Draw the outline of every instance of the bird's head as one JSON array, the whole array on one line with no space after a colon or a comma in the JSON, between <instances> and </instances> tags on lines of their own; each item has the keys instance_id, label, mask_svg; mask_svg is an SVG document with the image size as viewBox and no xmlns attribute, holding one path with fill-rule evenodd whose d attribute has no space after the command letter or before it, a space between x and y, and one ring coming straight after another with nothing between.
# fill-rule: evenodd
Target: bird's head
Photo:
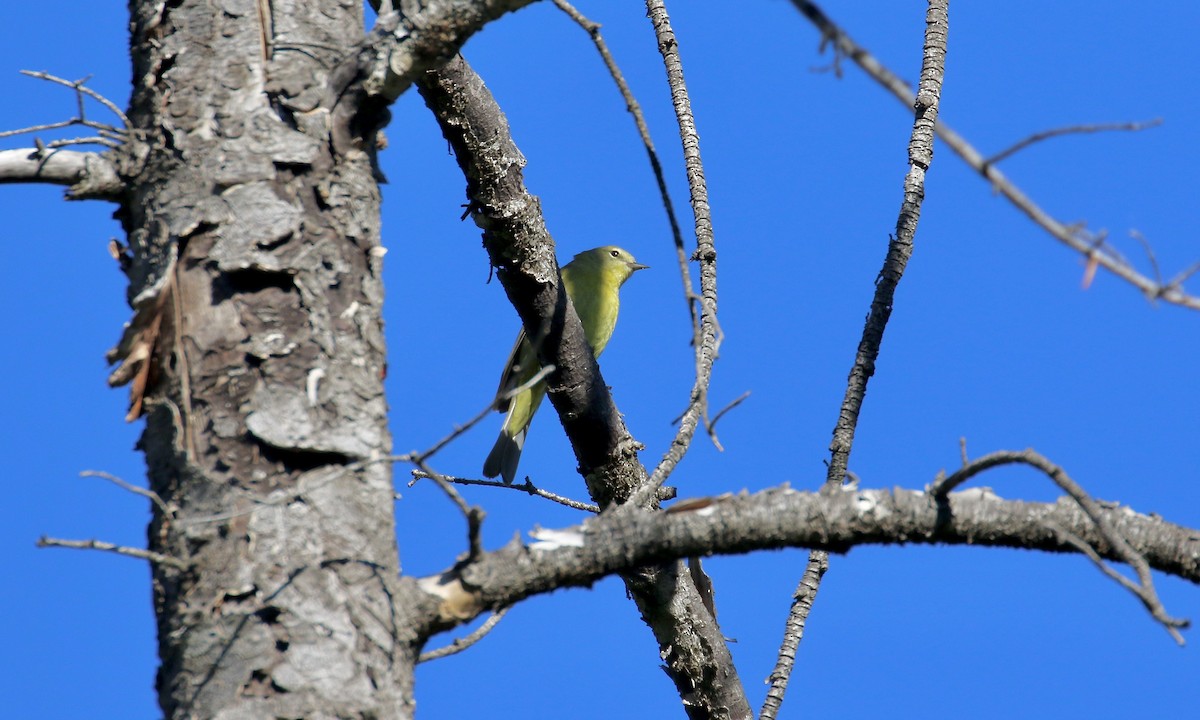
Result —
<instances>
[{"instance_id":1,"label":"bird's head","mask_svg":"<svg viewBox=\"0 0 1200 720\"><path fill-rule=\"evenodd\" d=\"M609 245L596 248L577 254L571 263L591 266L604 275L616 280L618 285L623 284L634 272L650 267L639 263L628 251L616 246Z\"/></svg>"}]
</instances>

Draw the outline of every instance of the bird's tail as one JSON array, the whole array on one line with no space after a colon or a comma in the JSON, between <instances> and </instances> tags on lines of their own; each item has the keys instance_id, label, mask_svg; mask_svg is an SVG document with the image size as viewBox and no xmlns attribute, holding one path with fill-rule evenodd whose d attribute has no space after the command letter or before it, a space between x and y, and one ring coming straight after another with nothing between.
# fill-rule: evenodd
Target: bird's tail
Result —
<instances>
[{"instance_id":1,"label":"bird's tail","mask_svg":"<svg viewBox=\"0 0 1200 720\"><path fill-rule=\"evenodd\" d=\"M506 426L500 432L494 445L483 466L484 477L493 478L500 475L505 483L510 484L514 482L518 465L528 428L523 429L515 435L510 435Z\"/></svg>"}]
</instances>

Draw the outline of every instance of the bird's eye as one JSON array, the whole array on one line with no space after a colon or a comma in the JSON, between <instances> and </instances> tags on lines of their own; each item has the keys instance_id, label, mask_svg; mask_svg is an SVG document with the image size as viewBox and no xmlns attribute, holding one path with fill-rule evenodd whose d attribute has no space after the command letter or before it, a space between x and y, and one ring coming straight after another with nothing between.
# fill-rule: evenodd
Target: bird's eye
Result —
<instances>
[{"instance_id":1,"label":"bird's eye","mask_svg":"<svg viewBox=\"0 0 1200 720\"><path fill-rule=\"evenodd\" d=\"M614 250L610 251L610 255L614 258L618 258L620 254L618 250L614 249Z\"/></svg>"}]
</instances>

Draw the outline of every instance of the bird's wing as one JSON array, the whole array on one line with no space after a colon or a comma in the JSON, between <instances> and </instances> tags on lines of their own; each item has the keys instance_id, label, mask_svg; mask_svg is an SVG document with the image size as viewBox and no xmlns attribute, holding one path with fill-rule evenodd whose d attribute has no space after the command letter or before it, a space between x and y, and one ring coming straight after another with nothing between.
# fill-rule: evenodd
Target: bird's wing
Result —
<instances>
[{"instance_id":1,"label":"bird's wing","mask_svg":"<svg viewBox=\"0 0 1200 720\"><path fill-rule=\"evenodd\" d=\"M537 362L530 346L526 341L526 334L523 328L519 333L505 365L497 390L496 410L500 412L508 412L511 399L502 397L512 390L528 381L537 371Z\"/></svg>"}]
</instances>

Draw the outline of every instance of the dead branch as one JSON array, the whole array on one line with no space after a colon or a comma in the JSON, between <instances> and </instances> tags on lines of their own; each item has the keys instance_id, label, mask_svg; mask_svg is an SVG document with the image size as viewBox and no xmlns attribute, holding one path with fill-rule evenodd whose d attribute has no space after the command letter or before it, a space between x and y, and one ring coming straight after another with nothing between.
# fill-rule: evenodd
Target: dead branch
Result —
<instances>
[{"instance_id":1,"label":"dead branch","mask_svg":"<svg viewBox=\"0 0 1200 720\"><path fill-rule=\"evenodd\" d=\"M703 163L700 152L699 140L679 52L678 42L662 0L646 0L647 11L655 30L659 51L662 57L678 124L689 186L696 236L696 249L691 257L700 264L700 316L698 324L694 324L695 379L691 392L688 408L684 413L676 436L651 476L647 492L652 494L661 487L687 451L707 405L707 394L713 367L722 337L717 321L717 281L716 250Z\"/></svg>"},{"instance_id":2,"label":"dead branch","mask_svg":"<svg viewBox=\"0 0 1200 720\"><path fill-rule=\"evenodd\" d=\"M982 154L940 119L936 129L937 135L957 155L991 184L993 188L1050 235L1085 258L1091 271L1100 266L1139 289L1147 298L1154 299L1200 311L1200 296L1189 294L1178 284L1161 285L1136 270L1103 243L1099 233L1092 233L1055 219L1028 197L994 165L988 163ZM831 21L819 7L807 0L792 0L793 4L822 33L822 45L831 41L836 54L850 58L866 73L908 108L917 100L908 85Z\"/></svg>"},{"instance_id":3,"label":"dead branch","mask_svg":"<svg viewBox=\"0 0 1200 720\"><path fill-rule=\"evenodd\" d=\"M994 165L1022 150L1038 142L1057 137L1070 134L1086 134L1116 131L1139 131L1159 126L1163 122L1161 118L1156 118L1148 121L1115 123L1075 125L1036 132L984 160L984 165Z\"/></svg>"},{"instance_id":4,"label":"dead branch","mask_svg":"<svg viewBox=\"0 0 1200 720\"><path fill-rule=\"evenodd\" d=\"M710 419L706 413L703 419L706 431L717 450L723 452L724 449L716 433L716 424L721 419L729 412L742 404L751 395L751 391L745 391L721 409Z\"/></svg>"},{"instance_id":5,"label":"dead branch","mask_svg":"<svg viewBox=\"0 0 1200 720\"><path fill-rule=\"evenodd\" d=\"M804 635L806 621L814 603L824 574L828 569L828 553L820 553L813 562L809 562L793 596L793 601L786 620L784 633L775 667L767 680L768 690L759 716L760 720L774 720L782 703L789 678L794 666L798 646Z\"/></svg>"},{"instance_id":6,"label":"dead branch","mask_svg":"<svg viewBox=\"0 0 1200 720\"><path fill-rule=\"evenodd\" d=\"M882 269L877 277L874 293L833 433L825 486L829 491L841 487L847 476L849 459L869 379L874 373L885 330L892 311L895 293L912 253L924 194L925 176L932 162L934 136L945 69L948 26L948 0L931 0L928 5L919 92L915 100L915 116L908 146L909 167L904 182L903 198L894 234L890 237ZM829 561L826 550L812 550L795 595L808 597L807 602L795 602L791 605L779 656L795 655L805 624ZM764 714L773 719L786 689L792 664L781 661L772 675Z\"/></svg>"},{"instance_id":7,"label":"dead branch","mask_svg":"<svg viewBox=\"0 0 1200 720\"><path fill-rule=\"evenodd\" d=\"M454 639L449 645L435 650L422 653L418 656L417 662L418 664L450 656L464 651L484 638L503 618L510 608L501 608L495 612L478 628L466 636Z\"/></svg>"},{"instance_id":8,"label":"dead branch","mask_svg":"<svg viewBox=\"0 0 1200 720\"><path fill-rule=\"evenodd\" d=\"M1063 530L1064 540L1093 559L1109 577L1115 579L1139 598L1150 613L1171 635L1180 644L1185 643L1177 628L1188 628L1189 620L1170 617L1157 595L1148 563L1110 523L1102 507L1059 466L1031 448L1023 451L997 451L969 463L948 477L939 477L930 487L929 491L935 498L944 499L947 494L972 477L991 468L1009 464L1023 464L1041 471L1074 500L1095 525L1103 546L1109 549L1111 555L1133 568L1139 578L1139 584L1135 584L1104 565L1100 560L1099 552L1083 550L1081 546L1084 542L1077 534Z\"/></svg>"},{"instance_id":9,"label":"dead branch","mask_svg":"<svg viewBox=\"0 0 1200 720\"><path fill-rule=\"evenodd\" d=\"M44 536L37 541L36 546L40 548L47 547L56 547L105 551L136 558L147 560L157 564L166 565L182 570L188 569L189 564L177 558L137 548L116 545L108 542L93 539L89 540L72 540L55 538Z\"/></svg>"},{"instance_id":10,"label":"dead branch","mask_svg":"<svg viewBox=\"0 0 1200 720\"><path fill-rule=\"evenodd\" d=\"M515 541L451 572L470 588L480 612L511 605L527 597L569 587L590 585L600 578L629 568L702 554L738 554L785 547L803 547L841 553L862 545L928 544L1016 548L1047 552L1079 554L1081 549L1064 537L1064 531L1082 540L1104 559L1125 562L1123 556L1102 537L1098 524L1071 498L1048 504L1004 499L991 492L972 488L937 498L930 492L900 489L798 491L785 486L757 492L684 501L682 511L661 513L639 510L630 505L592 517L577 526L542 533L548 540L527 546ZM1183 527L1127 507L1107 504L1096 508L1101 517L1152 568L1200 585L1200 529ZM444 624L430 631L449 629Z\"/></svg>"},{"instance_id":11,"label":"dead branch","mask_svg":"<svg viewBox=\"0 0 1200 720\"><path fill-rule=\"evenodd\" d=\"M74 121L79 124L98 129L104 129L121 136L133 131L133 126L126 115L115 103L85 85L91 76L74 81L67 80L45 72L25 70L20 70L21 74L71 88L76 93L78 114ZM90 97L101 104L121 120L124 130L119 130L109 125L88 120L86 116L84 100L85 96Z\"/></svg>"},{"instance_id":12,"label":"dead branch","mask_svg":"<svg viewBox=\"0 0 1200 720\"><path fill-rule=\"evenodd\" d=\"M156 505L164 517L170 517L174 514L158 494L152 490L131 484L116 476L102 471L88 470L80 473L80 477L93 477L106 480L125 490L148 499Z\"/></svg>"},{"instance_id":13,"label":"dead branch","mask_svg":"<svg viewBox=\"0 0 1200 720\"><path fill-rule=\"evenodd\" d=\"M582 502L565 497L535 486L527 477L523 484L508 483L501 481L476 479L442 475L443 479L451 483L460 485L504 488L521 491L534 496L541 497L574 509L592 513L599 513L601 509L596 505ZM419 480L430 476L423 471L415 469L412 473L413 479L407 484L410 488Z\"/></svg>"},{"instance_id":14,"label":"dead branch","mask_svg":"<svg viewBox=\"0 0 1200 720\"><path fill-rule=\"evenodd\" d=\"M0 183L45 183L70 186L67 197L71 199L111 199L119 197L124 188L115 166L108 158L98 153L32 148L0 151Z\"/></svg>"}]
</instances>

